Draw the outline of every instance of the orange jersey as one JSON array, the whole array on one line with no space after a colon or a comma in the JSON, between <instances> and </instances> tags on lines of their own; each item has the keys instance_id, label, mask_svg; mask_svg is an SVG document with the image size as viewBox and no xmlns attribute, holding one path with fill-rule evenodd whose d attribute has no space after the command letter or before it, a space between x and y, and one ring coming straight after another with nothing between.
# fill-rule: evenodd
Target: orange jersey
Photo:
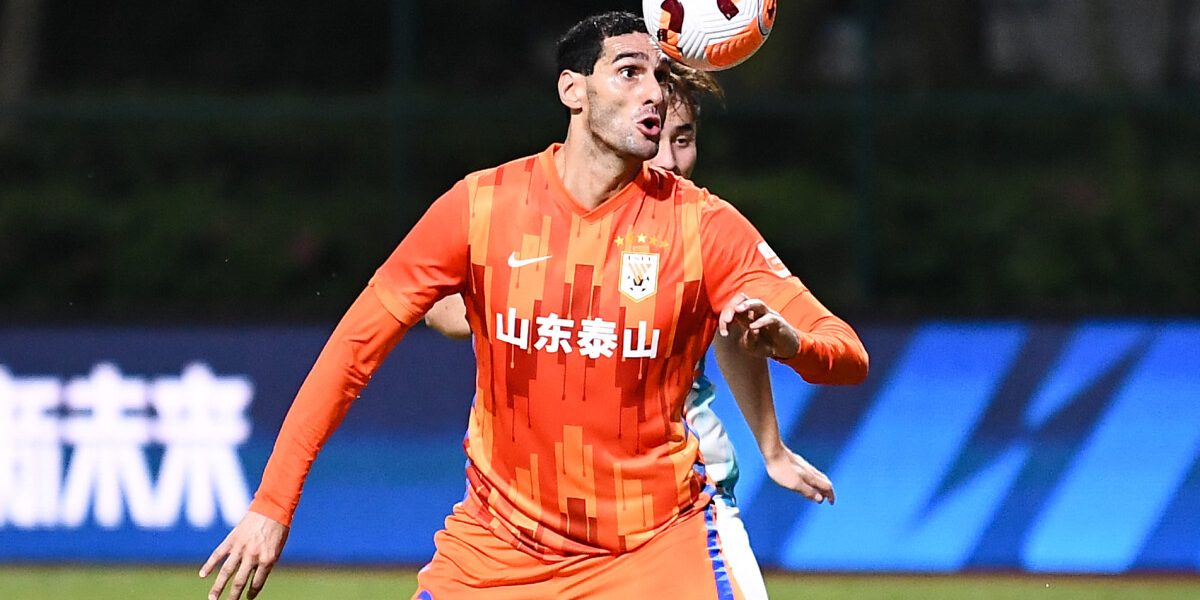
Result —
<instances>
[{"instance_id":1,"label":"orange jersey","mask_svg":"<svg viewBox=\"0 0 1200 600\"><path fill-rule=\"evenodd\" d=\"M787 362L812 382L849 382L865 373L865 353L852 330L817 302L766 245L756 230L729 204L688 181L646 165L622 191L590 212L573 201L556 172L553 146L542 153L469 175L438 199L372 279L375 298L360 299L356 306L378 301L399 324L384 336L392 343L440 297L463 293L478 361L476 394L464 443L468 459L466 512L501 538L533 554L558 555L617 553L637 548L682 515L709 502L695 436L688 431L681 413L698 364L714 334L719 311L740 291L777 309L801 331L801 353ZM356 349L352 331L344 342L331 341L299 395L292 411L336 424L358 381L366 381L359 362L377 363L390 344L361 342L371 351ZM308 464L324 439L312 439L332 427L285 423L274 454L298 452L303 458L272 457L252 509L289 520ZM346 382L322 385L321 363L351 364ZM316 410L322 394L340 398L337 410ZM347 323L380 320L348 315L339 329L352 329Z\"/></svg>"}]
</instances>

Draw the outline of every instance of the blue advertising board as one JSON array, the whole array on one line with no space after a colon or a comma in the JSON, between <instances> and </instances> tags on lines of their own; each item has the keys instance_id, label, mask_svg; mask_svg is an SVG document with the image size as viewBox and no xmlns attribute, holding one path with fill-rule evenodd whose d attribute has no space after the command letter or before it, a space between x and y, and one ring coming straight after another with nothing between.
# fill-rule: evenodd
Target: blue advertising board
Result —
<instances>
[{"instance_id":1,"label":"blue advertising board","mask_svg":"<svg viewBox=\"0 0 1200 600\"><path fill-rule=\"evenodd\" d=\"M837 490L837 505L815 505L769 481L754 443L712 360L707 362L721 395L714 404L738 448L742 474L736 491L755 551L764 565L794 570L955 572L965 570L1102 573L1200 571L1200 341L1200 322L1121 321L1060 324L957 321L859 327L872 358L872 374L863 386L811 387L781 365L771 364L780 427L789 446L829 474ZM138 329L0 329L0 561L192 562L198 564L245 511L288 405L329 332L319 328ZM418 327L399 345L315 463L294 521L284 560L326 563L423 563L433 552L432 535L464 490L462 438L474 383L472 349Z\"/></svg>"}]
</instances>

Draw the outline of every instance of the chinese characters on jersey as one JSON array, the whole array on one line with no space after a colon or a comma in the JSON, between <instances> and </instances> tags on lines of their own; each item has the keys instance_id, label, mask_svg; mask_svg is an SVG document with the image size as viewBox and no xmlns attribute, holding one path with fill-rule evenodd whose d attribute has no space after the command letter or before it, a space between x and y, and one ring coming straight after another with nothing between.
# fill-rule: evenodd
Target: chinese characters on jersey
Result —
<instances>
[{"instance_id":1,"label":"chinese characters on jersey","mask_svg":"<svg viewBox=\"0 0 1200 600\"><path fill-rule=\"evenodd\" d=\"M599 318L580 320L577 327L575 320L562 318L555 312L533 319L537 329L531 330L530 320L516 317L516 308L509 308L507 314L496 313L495 339L528 351L533 336L532 346L535 350L553 353L560 352L569 354L577 349L581 356L592 359L613 357L616 350L620 348L622 358L656 358L660 337L660 329L649 330L646 321L638 321L637 326L624 328L622 337L616 333L616 323Z\"/></svg>"}]
</instances>

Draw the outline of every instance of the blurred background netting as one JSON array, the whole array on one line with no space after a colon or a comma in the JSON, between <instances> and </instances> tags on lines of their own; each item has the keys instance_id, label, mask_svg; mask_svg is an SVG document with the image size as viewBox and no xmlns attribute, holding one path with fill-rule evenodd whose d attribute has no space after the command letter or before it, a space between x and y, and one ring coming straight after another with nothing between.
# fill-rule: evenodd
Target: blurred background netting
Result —
<instances>
[{"instance_id":1,"label":"blurred background netting","mask_svg":"<svg viewBox=\"0 0 1200 600\"><path fill-rule=\"evenodd\" d=\"M320 321L336 318L431 201L465 173L538 151L564 135L566 116L554 93L553 45L557 35L584 14L616 7L640 12L640 3L362 1L337 4L304 0L67 2L60 0L5 0L0 11L0 306L8 323ZM1200 0L965 0L957 2L788 0L766 47L745 65L719 75L729 102L705 107L697 181L735 203L754 221L781 257L835 310L856 317L1146 315L1193 313L1200 297Z\"/></svg>"}]
</instances>

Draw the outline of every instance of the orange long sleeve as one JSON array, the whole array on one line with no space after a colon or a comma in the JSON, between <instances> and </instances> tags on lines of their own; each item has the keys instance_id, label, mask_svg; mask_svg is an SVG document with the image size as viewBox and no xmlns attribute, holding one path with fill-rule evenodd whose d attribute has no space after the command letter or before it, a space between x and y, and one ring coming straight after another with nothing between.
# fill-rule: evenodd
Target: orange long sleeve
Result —
<instances>
[{"instance_id":1,"label":"orange long sleeve","mask_svg":"<svg viewBox=\"0 0 1200 600\"><path fill-rule=\"evenodd\" d=\"M300 389L284 420L258 489L249 509L289 526L299 500L304 481L318 452L342 420L350 406L390 351L410 327L398 321L385 307L372 287L368 287L356 299L334 330Z\"/></svg>"},{"instance_id":2,"label":"orange long sleeve","mask_svg":"<svg viewBox=\"0 0 1200 600\"><path fill-rule=\"evenodd\" d=\"M820 384L856 384L862 382L868 374L869 358L864 346L855 331L844 321L829 311L809 292L805 291L791 300L779 312L799 333L800 349L794 357L780 361L790 367L809 383Z\"/></svg>"},{"instance_id":3,"label":"orange long sleeve","mask_svg":"<svg viewBox=\"0 0 1200 600\"><path fill-rule=\"evenodd\" d=\"M821 304L800 280L791 273L750 222L728 203L712 196L703 212L700 229L720 233L703 237L705 279L709 289L711 304L717 311L723 308L739 293L762 300L781 314L799 333L800 349L796 356L782 361L809 382L819 384L856 384L865 379L868 369L868 356L863 344L851 327Z\"/></svg>"}]
</instances>

